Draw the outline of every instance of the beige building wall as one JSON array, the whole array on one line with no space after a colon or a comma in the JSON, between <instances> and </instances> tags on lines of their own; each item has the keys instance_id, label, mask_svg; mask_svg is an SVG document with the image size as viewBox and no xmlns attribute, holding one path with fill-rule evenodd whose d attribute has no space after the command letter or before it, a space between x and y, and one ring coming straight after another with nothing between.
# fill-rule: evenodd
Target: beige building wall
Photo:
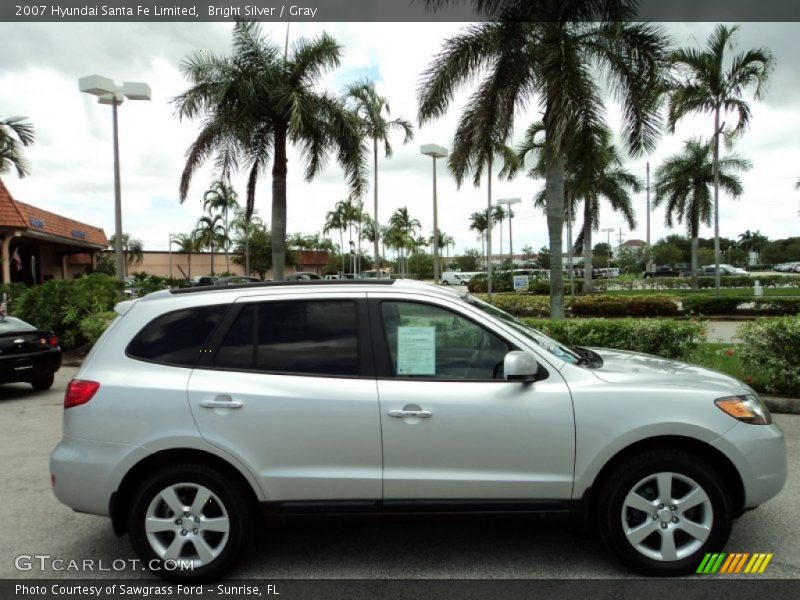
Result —
<instances>
[{"instance_id":1,"label":"beige building wall","mask_svg":"<svg viewBox=\"0 0 800 600\"><path fill-rule=\"evenodd\" d=\"M191 274L189 263L189 253L171 252L172 268L172 277L180 278L211 274L211 253L191 253ZM153 275L165 277L170 277L170 253L157 251L144 251L142 263L128 264L128 273L144 271ZM244 267L233 262L234 254L230 253L230 268L228 269L224 253L213 253L214 274L220 274L227 271L237 275L244 275Z\"/></svg>"}]
</instances>

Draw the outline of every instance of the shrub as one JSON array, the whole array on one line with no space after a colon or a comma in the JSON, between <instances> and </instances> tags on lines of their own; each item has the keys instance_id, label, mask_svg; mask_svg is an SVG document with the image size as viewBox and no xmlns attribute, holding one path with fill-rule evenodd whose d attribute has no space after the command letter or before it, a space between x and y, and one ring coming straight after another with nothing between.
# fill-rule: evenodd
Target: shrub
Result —
<instances>
[{"instance_id":1,"label":"shrub","mask_svg":"<svg viewBox=\"0 0 800 600\"><path fill-rule=\"evenodd\" d=\"M707 337L705 323L693 321L676 321L669 319L567 319L563 320L535 319L527 318L524 322L567 345L589 346L611 348L640 352L674 359L685 358Z\"/></svg>"},{"instance_id":2,"label":"shrub","mask_svg":"<svg viewBox=\"0 0 800 600\"><path fill-rule=\"evenodd\" d=\"M499 293L513 291L513 280L510 272L492 273L492 291ZM487 283L488 279L486 274L480 274L472 277L469 281L467 285L468 290L472 293L487 293Z\"/></svg>"},{"instance_id":3,"label":"shrub","mask_svg":"<svg viewBox=\"0 0 800 600\"><path fill-rule=\"evenodd\" d=\"M102 274L94 274L72 280L51 280L30 288L21 295L15 307L15 315L39 328L52 330L62 341L62 346L66 349L73 349L88 342L80 328L80 323L84 318L93 314L112 310L115 303L121 299L122 284L110 276Z\"/></svg>"},{"instance_id":4,"label":"shrub","mask_svg":"<svg viewBox=\"0 0 800 600\"><path fill-rule=\"evenodd\" d=\"M715 315L727 315L734 314L738 305L742 300L741 298L720 296L720 297L701 295L687 295L681 299L682 307L685 312L692 314Z\"/></svg>"},{"instance_id":5,"label":"shrub","mask_svg":"<svg viewBox=\"0 0 800 600\"><path fill-rule=\"evenodd\" d=\"M516 316L535 317L544 317L549 316L549 296L534 295L521 293L512 293L510 294L503 294L493 295L492 300L492 304L498 308Z\"/></svg>"},{"instance_id":6,"label":"shrub","mask_svg":"<svg viewBox=\"0 0 800 600\"><path fill-rule=\"evenodd\" d=\"M671 296L652 295L632 296L620 296L598 295L576 298L572 306L572 314L584 316L644 316L648 317L663 316L674 316L678 314L678 305Z\"/></svg>"},{"instance_id":7,"label":"shrub","mask_svg":"<svg viewBox=\"0 0 800 600\"><path fill-rule=\"evenodd\" d=\"M5 293L8 314L15 314L15 308L20 298L28 289L24 283L20 283L16 283L4 284L0 284L0 300L1 302Z\"/></svg>"},{"instance_id":8,"label":"shrub","mask_svg":"<svg viewBox=\"0 0 800 600\"><path fill-rule=\"evenodd\" d=\"M763 315L795 315L800 313L800 297L783 296L769 297L715 297L700 295L689 295L681 299L682 305L685 312L693 314L712 315L731 315L740 314Z\"/></svg>"},{"instance_id":9,"label":"shrub","mask_svg":"<svg viewBox=\"0 0 800 600\"><path fill-rule=\"evenodd\" d=\"M79 327L81 333L88 344L93 345L99 338L108 326L113 322L117 315L114 311L104 311L106 312L94 313L89 315L80 320Z\"/></svg>"},{"instance_id":10,"label":"shrub","mask_svg":"<svg viewBox=\"0 0 800 600\"><path fill-rule=\"evenodd\" d=\"M789 394L800 394L800 321L800 317L786 317L775 319L761 319L739 326L738 333L743 341L740 354L742 365L745 371L759 374L759 379L764 381L767 391Z\"/></svg>"}]
</instances>

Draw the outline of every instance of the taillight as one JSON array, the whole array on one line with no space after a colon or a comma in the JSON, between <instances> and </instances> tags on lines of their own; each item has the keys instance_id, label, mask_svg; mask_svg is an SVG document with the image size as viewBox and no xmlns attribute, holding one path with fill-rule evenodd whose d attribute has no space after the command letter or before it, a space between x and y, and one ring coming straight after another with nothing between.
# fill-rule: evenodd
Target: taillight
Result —
<instances>
[{"instance_id":1,"label":"taillight","mask_svg":"<svg viewBox=\"0 0 800 600\"><path fill-rule=\"evenodd\" d=\"M97 382L84 380L71 380L68 384L64 399L64 408L67 409L87 403L94 395L101 385Z\"/></svg>"},{"instance_id":2,"label":"taillight","mask_svg":"<svg viewBox=\"0 0 800 600\"><path fill-rule=\"evenodd\" d=\"M51 348L57 348L59 344L59 340L57 336L53 335L52 334L49 338L49 344Z\"/></svg>"}]
</instances>

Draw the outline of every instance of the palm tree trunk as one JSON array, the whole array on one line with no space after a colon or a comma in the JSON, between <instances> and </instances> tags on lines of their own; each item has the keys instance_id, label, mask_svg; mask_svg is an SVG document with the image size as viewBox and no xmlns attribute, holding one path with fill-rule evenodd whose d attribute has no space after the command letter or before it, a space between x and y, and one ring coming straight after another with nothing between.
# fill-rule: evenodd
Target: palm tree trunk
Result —
<instances>
[{"instance_id":1,"label":"palm tree trunk","mask_svg":"<svg viewBox=\"0 0 800 600\"><path fill-rule=\"evenodd\" d=\"M376 264L375 268L377 271L380 267L379 240L380 236L378 214L378 149L377 138L373 138L374 177L374 255Z\"/></svg>"},{"instance_id":2,"label":"palm tree trunk","mask_svg":"<svg viewBox=\"0 0 800 600\"><path fill-rule=\"evenodd\" d=\"M564 184L565 162L563 154L554 152L551 145L546 140L546 176L545 193L550 255L550 313L551 319L563 319L565 314L564 309L564 296L562 259L563 247L562 241L564 222ZM552 139L552 135L546 133L546 139Z\"/></svg>"},{"instance_id":3,"label":"palm tree trunk","mask_svg":"<svg viewBox=\"0 0 800 600\"><path fill-rule=\"evenodd\" d=\"M226 204L224 211L225 229L225 248L226 270L229 274L230 271L229 251L228 230L228 208Z\"/></svg>"},{"instance_id":4,"label":"palm tree trunk","mask_svg":"<svg viewBox=\"0 0 800 600\"><path fill-rule=\"evenodd\" d=\"M583 232L584 256L584 293L591 293L593 290L593 284L592 273L593 269L592 254L592 216L591 212L592 206L591 198L587 197L584 200L584 228Z\"/></svg>"},{"instance_id":5,"label":"palm tree trunk","mask_svg":"<svg viewBox=\"0 0 800 600\"><path fill-rule=\"evenodd\" d=\"M695 291L699 289L698 280L698 255L699 241L698 232L699 228L697 223L692 223L691 240L691 289Z\"/></svg>"},{"instance_id":6,"label":"palm tree trunk","mask_svg":"<svg viewBox=\"0 0 800 600\"><path fill-rule=\"evenodd\" d=\"M246 276L250 276L251 271L250 270L250 263L249 240L249 230L250 226L248 222L245 231L245 264Z\"/></svg>"},{"instance_id":7,"label":"palm tree trunk","mask_svg":"<svg viewBox=\"0 0 800 600\"><path fill-rule=\"evenodd\" d=\"M192 251L191 251L187 253L187 260L188 272L188 276L191 280L192 275L191 274L191 259Z\"/></svg>"},{"instance_id":8,"label":"palm tree trunk","mask_svg":"<svg viewBox=\"0 0 800 600\"><path fill-rule=\"evenodd\" d=\"M492 198L492 161L490 157L487 163L487 250L487 292L489 301L491 301L492 291L492 264L491 260L492 246L492 213L491 215L492 208L491 204Z\"/></svg>"},{"instance_id":9,"label":"palm tree trunk","mask_svg":"<svg viewBox=\"0 0 800 600\"><path fill-rule=\"evenodd\" d=\"M287 161L286 150L287 136L285 126L276 127L274 138L274 157L272 175L272 208L271 238L273 270L273 280L278 281L284 281L286 247L286 189Z\"/></svg>"},{"instance_id":10,"label":"palm tree trunk","mask_svg":"<svg viewBox=\"0 0 800 600\"><path fill-rule=\"evenodd\" d=\"M715 112L715 126L713 154L714 188L714 243L715 265L715 296L720 297L720 248L719 225L719 147L720 111L718 107Z\"/></svg>"},{"instance_id":11,"label":"palm tree trunk","mask_svg":"<svg viewBox=\"0 0 800 600\"><path fill-rule=\"evenodd\" d=\"M343 229L340 229L340 250L342 258L342 275L344 275L346 271L345 266L345 256L343 242Z\"/></svg>"},{"instance_id":12,"label":"palm tree trunk","mask_svg":"<svg viewBox=\"0 0 800 600\"><path fill-rule=\"evenodd\" d=\"M214 247L212 243L210 246L210 266L211 276L215 275L214 268Z\"/></svg>"}]
</instances>

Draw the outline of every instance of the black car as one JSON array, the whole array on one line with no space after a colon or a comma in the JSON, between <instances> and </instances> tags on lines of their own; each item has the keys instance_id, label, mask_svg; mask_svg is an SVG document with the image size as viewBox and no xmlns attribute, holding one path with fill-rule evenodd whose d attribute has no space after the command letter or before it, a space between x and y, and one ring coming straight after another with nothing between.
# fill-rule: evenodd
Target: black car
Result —
<instances>
[{"instance_id":1,"label":"black car","mask_svg":"<svg viewBox=\"0 0 800 600\"><path fill-rule=\"evenodd\" d=\"M61 367L61 350L58 338L51 332L41 330L15 317L8 316L0 319L0 383L28 382L36 390L47 390L53 385L55 372Z\"/></svg>"},{"instance_id":2,"label":"black car","mask_svg":"<svg viewBox=\"0 0 800 600\"><path fill-rule=\"evenodd\" d=\"M228 277L224 277L217 279L214 283L214 285L238 285L258 282L262 281L254 277L244 276L230 276Z\"/></svg>"}]
</instances>

